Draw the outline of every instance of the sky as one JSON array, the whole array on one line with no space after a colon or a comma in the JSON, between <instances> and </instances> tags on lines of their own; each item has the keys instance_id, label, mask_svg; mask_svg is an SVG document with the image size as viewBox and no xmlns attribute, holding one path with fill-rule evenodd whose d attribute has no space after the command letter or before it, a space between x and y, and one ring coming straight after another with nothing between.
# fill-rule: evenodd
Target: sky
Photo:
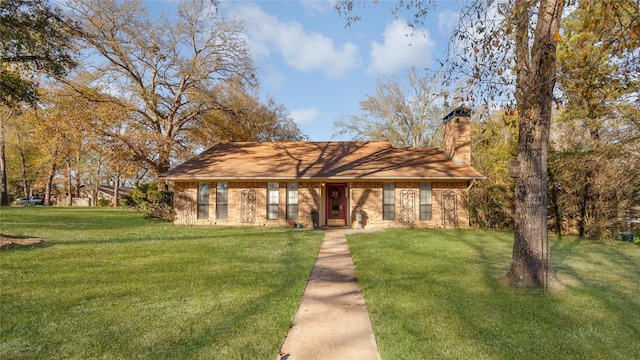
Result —
<instances>
[{"instance_id":1,"label":"sky","mask_svg":"<svg viewBox=\"0 0 640 360\"><path fill-rule=\"evenodd\" d=\"M285 106L293 119L310 141L342 141L351 139L350 135L335 136L334 121L341 116L360 114L359 102L375 91L376 79L391 76L405 77L407 69L413 66L419 69L436 67L438 59L444 60L449 39L458 19L459 1L436 1L436 7L425 20L423 26L416 27L412 33L401 14L397 21L389 10L397 1L381 1L377 4L365 0L357 10L363 19L346 27L346 20L333 9L333 2L324 0L304 1L277 1L271 0L237 1L222 0L218 10L225 18L243 21L248 46L252 55L260 85L260 94L264 101L268 95ZM171 11L171 1L148 1L149 7L165 12Z\"/></svg>"}]
</instances>

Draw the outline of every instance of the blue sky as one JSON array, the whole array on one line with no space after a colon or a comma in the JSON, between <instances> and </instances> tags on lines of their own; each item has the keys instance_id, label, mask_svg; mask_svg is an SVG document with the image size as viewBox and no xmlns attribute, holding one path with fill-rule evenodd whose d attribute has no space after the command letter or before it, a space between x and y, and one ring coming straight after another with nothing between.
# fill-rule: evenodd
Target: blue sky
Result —
<instances>
[{"instance_id":1,"label":"blue sky","mask_svg":"<svg viewBox=\"0 0 640 360\"><path fill-rule=\"evenodd\" d=\"M334 9L331 1L226 1L222 0L219 10L224 17L243 21L248 44L257 68L263 99L268 94L285 106L302 131L313 141L350 140L349 136L334 137L334 121L340 116L360 113L358 102L375 91L376 78L397 75L403 77L412 65L420 69L437 66L437 59L444 59L450 34L457 21L457 12L461 5L460 1L438 1L436 9L426 19L423 27L416 28L414 36L407 36L410 32L402 18L396 22L389 9L396 1L380 1L377 5L367 0L358 10L363 19L345 28L345 17L340 17ZM170 9L170 5L162 1L148 1L154 7L168 7L162 11Z\"/></svg>"}]
</instances>

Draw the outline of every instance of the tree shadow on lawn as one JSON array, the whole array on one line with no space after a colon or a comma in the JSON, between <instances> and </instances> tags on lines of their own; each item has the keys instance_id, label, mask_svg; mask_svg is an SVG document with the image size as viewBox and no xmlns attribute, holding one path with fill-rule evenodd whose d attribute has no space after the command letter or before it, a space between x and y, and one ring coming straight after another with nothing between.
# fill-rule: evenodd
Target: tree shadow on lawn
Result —
<instances>
[{"instance_id":1,"label":"tree shadow on lawn","mask_svg":"<svg viewBox=\"0 0 640 360\"><path fill-rule=\"evenodd\" d=\"M270 287L269 290L256 297L243 298L234 305L233 311L224 315L222 321L203 327L191 328L192 324L202 323L202 317L216 310L211 310L185 316L179 328L192 330L165 342L161 341L149 344L147 348L119 349L112 355L126 357L132 356L132 352L145 357L161 359L218 358L218 356L226 358L264 358L275 357L296 311L298 301L304 290L305 276L285 276L284 280L276 282L277 286ZM297 239L290 239L284 248L288 249L278 257L277 266L284 275L291 266L291 259L296 257L293 244ZM273 323L273 310L290 303L289 307L276 321L281 324ZM238 285L238 279L224 279L236 286L250 287L250 284ZM246 258L247 263L256 263L256 258ZM224 289L225 285L221 283L219 289ZM237 277L242 277L242 273L238 273ZM305 275L311 271L310 267ZM217 306L214 302L210 306Z\"/></svg>"},{"instance_id":2,"label":"tree shadow on lawn","mask_svg":"<svg viewBox=\"0 0 640 360\"><path fill-rule=\"evenodd\" d=\"M557 258L557 271L566 285L573 291L587 297L593 294L600 295L592 297L593 301L589 306L603 307L607 308L614 319L618 318L619 327L628 328L630 333L635 333L635 339L640 338L640 277L640 251L634 244L612 241L588 240L578 238L571 240L559 240L554 242L551 248L552 254L552 259ZM640 353L640 342L637 341L639 353Z\"/></svg>"},{"instance_id":3,"label":"tree shadow on lawn","mask_svg":"<svg viewBox=\"0 0 640 360\"><path fill-rule=\"evenodd\" d=\"M615 270L615 273L631 275L635 275L634 277L640 279L640 263L637 261L640 256L640 248L637 249L629 243L617 241L587 240L581 238L569 239L564 238L551 242L552 261L556 267L571 275L575 275L575 269L571 268L568 263L575 257L579 256L581 261L591 267L606 266ZM637 258L634 258L619 249L626 249L630 253L638 254ZM600 255L606 255L608 259L615 260L608 263L604 262ZM576 249L581 250L576 254Z\"/></svg>"},{"instance_id":4,"label":"tree shadow on lawn","mask_svg":"<svg viewBox=\"0 0 640 360\"><path fill-rule=\"evenodd\" d=\"M11 354L42 359L49 356L53 348L61 358L143 358L166 359L212 358L266 358L275 357L289 327L321 242L317 239L305 239L305 244L316 247L313 255L300 245L301 240L292 233L272 251L259 251L269 247L267 241L255 251L238 251L231 261L222 255L212 257L192 250L193 256L172 258L170 263L163 263L167 259L155 259L141 267L131 267L128 260L124 260L120 270L106 260L101 263L90 262L91 271L80 270L74 278L64 280L80 286L80 290L75 292L69 288L61 289L68 293L58 300L71 303L73 311L44 315L37 311L33 318L51 317L47 322L48 331L38 329L39 335L15 333L11 336L23 344ZM92 322L90 327L79 326L70 337L64 332L83 322ZM60 308L60 305L43 304L42 309ZM264 281L266 272L273 281ZM84 293L83 286L94 289ZM197 267L190 268L188 263L195 263ZM220 272L215 267L228 269ZM125 307L114 311L114 307Z\"/></svg>"},{"instance_id":5,"label":"tree shadow on lawn","mask_svg":"<svg viewBox=\"0 0 640 360\"><path fill-rule=\"evenodd\" d=\"M27 231L30 229L39 229L71 231L82 230L116 230L126 228L135 228L146 227L156 223L167 223L163 221L154 219L152 220L143 219L142 215L132 212L101 211L90 209L86 209L89 214L80 212L77 208L72 211L57 211L57 209L51 209L45 208L41 212L39 208L25 213L21 213L17 214L8 212L3 214L2 223L5 232L11 231L12 232Z\"/></svg>"},{"instance_id":6,"label":"tree shadow on lawn","mask_svg":"<svg viewBox=\"0 0 640 360\"><path fill-rule=\"evenodd\" d=\"M100 229L85 230L86 235L78 239L66 240L61 240L57 243L61 245L124 244L148 242L196 242L205 240L209 240L215 242L222 240L232 239L240 241L261 241L276 236L288 236L287 233L294 233L297 231L282 227L266 229L262 227L233 227L211 226L181 226L167 225L167 227L154 228L150 227L147 232L137 234L135 228L131 232L123 230L122 235L117 237L111 236L106 236L100 233Z\"/></svg>"},{"instance_id":7,"label":"tree shadow on lawn","mask_svg":"<svg viewBox=\"0 0 640 360\"><path fill-rule=\"evenodd\" d=\"M553 243L551 258L558 270L559 276L569 274L579 280L578 284L569 286L563 291L546 293L541 290L509 287L503 280L510 264L513 235L496 231L496 241L485 241L492 232L480 232L476 235L463 230L425 231L425 241L435 245L403 248L402 239L394 239L389 246L389 256L404 256L403 269L392 268L384 274L372 274L375 278L366 287L385 286L383 298L375 299L384 306L377 305L375 317L388 318L384 326L388 350L383 356L391 358L410 358L408 352L413 351L437 358L631 358L640 351L640 325L637 289L621 289L615 282L603 281L589 272L573 271L570 264L565 264L569 255L562 252L557 246L565 246L568 253L579 251L582 245L565 241L561 244ZM640 277L635 259L615 251L609 255L623 266L614 272L628 275L626 284L638 284ZM612 272L611 264L601 264L600 272ZM403 344L421 344L419 349L403 348ZM408 299L411 305L399 303L397 299Z\"/></svg>"},{"instance_id":8,"label":"tree shadow on lawn","mask_svg":"<svg viewBox=\"0 0 640 360\"><path fill-rule=\"evenodd\" d=\"M574 270L566 261L582 245L581 240L569 241L563 240L552 243L551 258L561 279L568 275L578 283L567 284L566 289L556 293L545 293L540 290L511 288L502 281L510 262L510 257L502 256L499 266L495 264L495 254L488 254L480 242L464 241L466 245L474 249L482 269L484 281L491 294L472 294L464 284L448 283L449 289L458 294L458 299L447 303L457 317L459 322L472 339L480 341L490 357L496 351L505 357L537 356L571 358L629 358L640 351L640 345L636 345L635 350L627 348L629 344L639 344L637 340L640 333L640 321L637 316L640 312L639 297L631 291L622 289L614 282L600 279L592 274ZM627 277L627 283L637 284L640 276L637 262L613 247L607 255L616 259L616 264L596 264L603 271ZM475 312L482 312L485 322L479 322L468 314L470 308ZM616 328L620 330L617 334L606 333L598 329L603 326L607 329ZM513 334L525 334L530 341L522 342ZM587 310L589 306L600 308L595 313Z\"/></svg>"}]
</instances>

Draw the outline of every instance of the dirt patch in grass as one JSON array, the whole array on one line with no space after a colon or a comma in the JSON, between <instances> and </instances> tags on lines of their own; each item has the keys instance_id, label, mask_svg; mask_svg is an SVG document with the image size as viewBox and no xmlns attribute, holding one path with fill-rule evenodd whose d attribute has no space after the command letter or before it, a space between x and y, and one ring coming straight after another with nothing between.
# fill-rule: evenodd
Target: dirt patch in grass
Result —
<instances>
[{"instance_id":1,"label":"dirt patch in grass","mask_svg":"<svg viewBox=\"0 0 640 360\"><path fill-rule=\"evenodd\" d=\"M42 238L25 236L21 236L0 234L0 250L6 250L20 248L33 247L41 245L44 245L46 241Z\"/></svg>"}]
</instances>

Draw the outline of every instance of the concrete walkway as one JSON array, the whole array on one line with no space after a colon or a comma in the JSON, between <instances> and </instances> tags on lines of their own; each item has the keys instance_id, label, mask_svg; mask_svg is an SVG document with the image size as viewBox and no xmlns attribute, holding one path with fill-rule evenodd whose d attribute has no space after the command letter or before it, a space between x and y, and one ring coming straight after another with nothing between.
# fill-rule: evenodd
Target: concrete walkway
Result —
<instances>
[{"instance_id":1,"label":"concrete walkway","mask_svg":"<svg viewBox=\"0 0 640 360\"><path fill-rule=\"evenodd\" d=\"M298 309L277 360L312 360L316 359L329 360L335 359L344 360L354 359L361 360L379 360L380 358L367 309L362 295L360 286L355 277L355 271L343 229L326 229L325 236Z\"/></svg>"}]
</instances>

